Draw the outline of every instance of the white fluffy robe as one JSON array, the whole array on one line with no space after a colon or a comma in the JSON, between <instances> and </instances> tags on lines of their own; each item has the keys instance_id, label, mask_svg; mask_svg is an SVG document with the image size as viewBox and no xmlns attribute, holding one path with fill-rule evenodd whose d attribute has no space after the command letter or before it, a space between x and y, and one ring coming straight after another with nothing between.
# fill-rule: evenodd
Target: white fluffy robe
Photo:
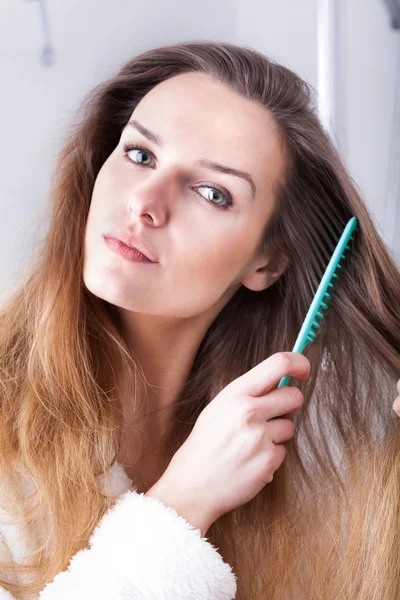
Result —
<instances>
[{"instance_id":1,"label":"white fluffy robe","mask_svg":"<svg viewBox=\"0 0 400 600\"><path fill-rule=\"evenodd\" d=\"M104 494L120 496L99 522L90 539L88 547L73 556L66 570L59 573L40 593L36 600L230 600L235 598L237 586L235 574L229 564L225 563L215 547L201 536L200 530L191 525L172 508L164 505L157 499L137 493L122 466L115 461L110 470L112 488L107 487L105 477L99 477L99 484ZM2 514L0 526L0 556L10 556L17 562L24 552L23 533L19 524L3 524L6 515ZM0 588L0 600L16 600L6 589Z\"/></svg>"}]
</instances>

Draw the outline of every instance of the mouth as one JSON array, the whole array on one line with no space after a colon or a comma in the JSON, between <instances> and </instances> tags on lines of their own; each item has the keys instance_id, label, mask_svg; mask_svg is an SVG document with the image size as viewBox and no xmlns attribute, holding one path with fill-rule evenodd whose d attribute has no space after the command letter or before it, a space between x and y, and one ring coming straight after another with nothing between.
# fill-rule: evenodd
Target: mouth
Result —
<instances>
[{"instance_id":1,"label":"mouth","mask_svg":"<svg viewBox=\"0 0 400 600\"><path fill-rule=\"evenodd\" d=\"M117 242L121 245L120 249L131 250L135 251L139 255L147 259L148 262L154 263L158 262L157 258L153 252L146 243L138 236L128 231L120 230L115 230L103 235L104 239L106 240ZM117 249L117 246L114 242L114 249Z\"/></svg>"},{"instance_id":2,"label":"mouth","mask_svg":"<svg viewBox=\"0 0 400 600\"><path fill-rule=\"evenodd\" d=\"M113 252L127 259L132 262L138 263L157 264L150 261L148 257L135 248L130 247L126 245L118 239L103 236L106 244Z\"/></svg>"}]
</instances>

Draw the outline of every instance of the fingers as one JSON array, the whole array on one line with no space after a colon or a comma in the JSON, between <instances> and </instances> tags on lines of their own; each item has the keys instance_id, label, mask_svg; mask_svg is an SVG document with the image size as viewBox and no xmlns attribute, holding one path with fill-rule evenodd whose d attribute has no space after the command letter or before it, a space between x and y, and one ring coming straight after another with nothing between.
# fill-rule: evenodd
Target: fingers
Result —
<instances>
[{"instance_id":1,"label":"fingers","mask_svg":"<svg viewBox=\"0 0 400 600\"><path fill-rule=\"evenodd\" d=\"M309 360L301 354L296 352L280 352L274 354L260 363L233 382L237 391L255 397L261 396L276 388L281 378L285 376L291 376L301 381L305 381L309 377L311 366Z\"/></svg>"},{"instance_id":2,"label":"fingers","mask_svg":"<svg viewBox=\"0 0 400 600\"><path fill-rule=\"evenodd\" d=\"M257 410L257 417L263 420L267 421L281 417L289 418L288 414L296 413L302 406L304 402L304 397L301 391L296 386L287 386L269 392L267 396L251 400L251 406Z\"/></svg>"},{"instance_id":3,"label":"fingers","mask_svg":"<svg viewBox=\"0 0 400 600\"><path fill-rule=\"evenodd\" d=\"M396 398L393 404L393 409L400 418L400 380L398 380L396 384L397 390L399 395Z\"/></svg>"},{"instance_id":4,"label":"fingers","mask_svg":"<svg viewBox=\"0 0 400 600\"><path fill-rule=\"evenodd\" d=\"M292 420L290 421L294 421L294 419L299 411L299 409L296 409L291 411L286 414L282 415L283 418L286 418Z\"/></svg>"},{"instance_id":5,"label":"fingers","mask_svg":"<svg viewBox=\"0 0 400 600\"><path fill-rule=\"evenodd\" d=\"M281 418L279 419L275 419L267 423L266 429L268 437L274 444L280 444L288 441L294 436L295 430L295 426L291 421L286 419Z\"/></svg>"}]
</instances>

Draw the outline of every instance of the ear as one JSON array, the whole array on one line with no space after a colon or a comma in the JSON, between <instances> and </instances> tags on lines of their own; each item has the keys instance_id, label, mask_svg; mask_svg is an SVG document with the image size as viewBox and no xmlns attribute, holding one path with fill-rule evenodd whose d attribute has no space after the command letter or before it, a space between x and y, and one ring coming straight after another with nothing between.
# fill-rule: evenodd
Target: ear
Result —
<instances>
[{"instance_id":1,"label":"ear","mask_svg":"<svg viewBox=\"0 0 400 600\"><path fill-rule=\"evenodd\" d=\"M290 260L288 256L282 249L277 249L272 257L259 258L249 273L241 281L242 285L253 291L261 291L269 287L279 279L289 265L290 264Z\"/></svg>"}]
</instances>

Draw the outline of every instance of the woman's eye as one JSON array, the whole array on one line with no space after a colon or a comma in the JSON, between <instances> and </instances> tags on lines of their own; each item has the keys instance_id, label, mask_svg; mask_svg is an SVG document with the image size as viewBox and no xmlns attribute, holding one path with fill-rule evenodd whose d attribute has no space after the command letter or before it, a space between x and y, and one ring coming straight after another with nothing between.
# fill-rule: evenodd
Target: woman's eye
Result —
<instances>
[{"instance_id":1,"label":"woman's eye","mask_svg":"<svg viewBox=\"0 0 400 600\"><path fill-rule=\"evenodd\" d=\"M201 185L203 186L198 186L194 189L206 189L210 190L207 195L207 198L200 194L207 202L212 204L218 208L227 209L233 205L232 197L228 192L211 185ZM140 156L147 155L153 157L152 153L142 146L136 145L127 145L125 144L123 148L125 155L129 161L140 165L149 166L141 157L137 162L128 156L131 152L138 151ZM222 199L215 198L219 193L222 197Z\"/></svg>"},{"instance_id":2,"label":"woman's eye","mask_svg":"<svg viewBox=\"0 0 400 600\"><path fill-rule=\"evenodd\" d=\"M223 192L219 189L213 186L209 186L199 186L195 189L205 189L210 190L207 192L207 196L206 200L211 203L218 207L225 208L229 208L232 204L232 200L230 195ZM219 199L214 196L218 195L219 193L222 197L222 199Z\"/></svg>"},{"instance_id":3,"label":"woman's eye","mask_svg":"<svg viewBox=\"0 0 400 600\"><path fill-rule=\"evenodd\" d=\"M142 155L146 155L152 156L150 152L140 146L131 146L125 145L124 147L124 151L127 155L134 151L138 151ZM144 164L144 160L140 158L139 157L138 164ZM131 160L130 157L129 160ZM131 161L134 162L136 161Z\"/></svg>"}]
</instances>

